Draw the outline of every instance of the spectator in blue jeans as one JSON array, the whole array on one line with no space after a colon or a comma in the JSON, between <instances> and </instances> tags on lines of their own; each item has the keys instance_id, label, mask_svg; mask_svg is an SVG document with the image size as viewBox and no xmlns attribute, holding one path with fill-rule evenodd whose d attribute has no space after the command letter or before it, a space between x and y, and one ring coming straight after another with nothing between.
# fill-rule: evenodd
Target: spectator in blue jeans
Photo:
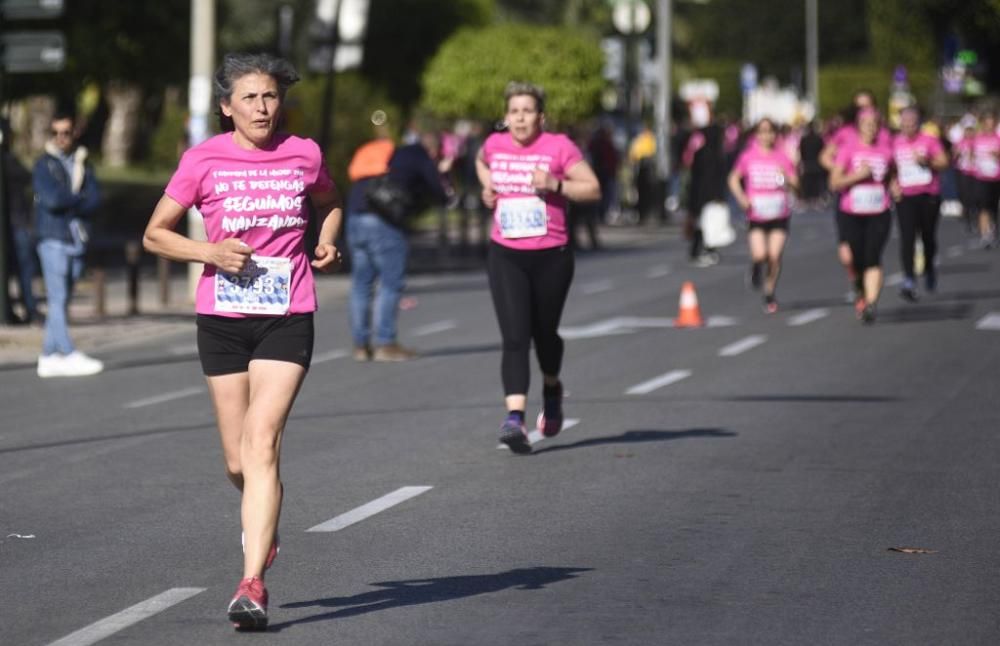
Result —
<instances>
[{"instance_id":1,"label":"spectator in blue jeans","mask_svg":"<svg viewBox=\"0 0 1000 646\"><path fill-rule=\"evenodd\" d=\"M51 122L51 140L46 144L45 152L35 164L32 175L32 182L35 195L35 219L38 254L41 264L46 293L47 313L42 353L38 360L37 373L42 378L92 375L103 371L103 363L76 350L68 331L68 305L75 283L82 274L88 234L88 218L100 204L100 192L92 167L87 161L87 149L76 144L74 116L69 113L57 112Z\"/></svg>"},{"instance_id":2,"label":"spectator in blue jeans","mask_svg":"<svg viewBox=\"0 0 1000 646\"><path fill-rule=\"evenodd\" d=\"M353 182L347 201L346 236L351 265L350 321L354 347L353 356L356 361L405 361L416 357L415 352L400 345L397 339L397 318L400 299L405 285L405 274L409 247L405 231L374 212L365 196L368 183L375 177L386 174L411 197L416 213L421 202L431 201L443 205L447 199L435 161L439 148L438 137L431 133L421 134L419 142L398 147L393 145L385 130L381 129L376 139L357 150L348 170Z\"/></svg>"}]
</instances>

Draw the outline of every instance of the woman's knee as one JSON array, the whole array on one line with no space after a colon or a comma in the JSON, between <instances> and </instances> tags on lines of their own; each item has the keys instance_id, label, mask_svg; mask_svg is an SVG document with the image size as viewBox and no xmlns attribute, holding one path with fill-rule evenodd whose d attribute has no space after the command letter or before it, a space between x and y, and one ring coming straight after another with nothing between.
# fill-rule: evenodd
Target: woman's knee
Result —
<instances>
[{"instance_id":1,"label":"woman's knee","mask_svg":"<svg viewBox=\"0 0 1000 646\"><path fill-rule=\"evenodd\" d=\"M267 427L245 429L243 436L243 442L241 450L241 467L250 465L257 466L274 464L277 460L278 442L280 430Z\"/></svg>"}]
</instances>

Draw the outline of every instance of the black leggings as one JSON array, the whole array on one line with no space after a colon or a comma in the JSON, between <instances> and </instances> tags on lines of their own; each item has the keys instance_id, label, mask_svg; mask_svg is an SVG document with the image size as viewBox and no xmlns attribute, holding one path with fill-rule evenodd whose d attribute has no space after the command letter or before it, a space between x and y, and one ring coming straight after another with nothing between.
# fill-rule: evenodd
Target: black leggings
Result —
<instances>
[{"instance_id":1,"label":"black leggings","mask_svg":"<svg viewBox=\"0 0 1000 646\"><path fill-rule=\"evenodd\" d=\"M490 243L487 266L492 298L502 337L502 352L501 373L505 395L527 394L530 380L529 356L532 340L543 375L556 375L560 373L563 355L563 342L557 332L562 312L574 272L574 260L572 252L567 246L536 251L522 251L510 249L496 243Z\"/></svg>"},{"instance_id":2,"label":"black leggings","mask_svg":"<svg viewBox=\"0 0 1000 646\"><path fill-rule=\"evenodd\" d=\"M891 218L889 210L876 215L866 216L859 216L848 214L843 218L844 236L851 249L854 269L859 279L867 268L881 267L881 258L888 239L891 228Z\"/></svg>"},{"instance_id":3,"label":"black leggings","mask_svg":"<svg viewBox=\"0 0 1000 646\"><path fill-rule=\"evenodd\" d=\"M896 210L901 239L900 243L901 259L904 275L912 280L915 276L914 265L914 258L916 235L919 230L923 246L926 269L932 272L937 251L937 229L940 211L940 199L938 195L921 194L910 196L904 196L897 205Z\"/></svg>"}]
</instances>

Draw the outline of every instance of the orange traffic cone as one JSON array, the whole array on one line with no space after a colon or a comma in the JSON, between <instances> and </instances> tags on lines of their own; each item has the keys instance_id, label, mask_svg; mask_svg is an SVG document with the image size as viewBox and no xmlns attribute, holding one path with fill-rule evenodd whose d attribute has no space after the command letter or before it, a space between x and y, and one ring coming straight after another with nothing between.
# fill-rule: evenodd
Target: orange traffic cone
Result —
<instances>
[{"instance_id":1,"label":"orange traffic cone","mask_svg":"<svg viewBox=\"0 0 1000 646\"><path fill-rule=\"evenodd\" d=\"M688 327L698 327L702 326L704 322L700 310L697 297L693 283L687 280L682 287L679 303L679 312L677 317L674 322L674 326L679 328Z\"/></svg>"}]
</instances>

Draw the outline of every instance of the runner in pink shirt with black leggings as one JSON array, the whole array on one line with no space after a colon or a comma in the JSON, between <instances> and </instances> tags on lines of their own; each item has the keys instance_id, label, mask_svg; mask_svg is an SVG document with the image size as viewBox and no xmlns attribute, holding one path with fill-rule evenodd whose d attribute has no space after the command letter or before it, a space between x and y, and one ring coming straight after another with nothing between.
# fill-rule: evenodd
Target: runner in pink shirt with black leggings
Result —
<instances>
[{"instance_id":1,"label":"runner in pink shirt with black leggings","mask_svg":"<svg viewBox=\"0 0 1000 646\"><path fill-rule=\"evenodd\" d=\"M776 149L776 126L770 119L764 118L758 122L754 130L754 138L738 158L728 178L730 191L746 212L749 225L748 240L751 259L750 282L755 289L764 288L763 308L766 313L775 313L778 309L775 292L781 269L781 260L788 233L791 210L789 191L797 189L798 179L794 165L782 151Z\"/></svg>"},{"instance_id":2,"label":"runner in pink shirt with black leggings","mask_svg":"<svg viewBox=\"0 0 1000 646\"><path fill-rule=\"evenodd\" d=\"M533 343L543 375L543 410L537 425L545 436L555 436L561 429L563 423L561 369L564 343L557 332L561 314L573 276L574 261L567 230L566 211L567 201L597 201L600 197L599 181L575 144L565 136L544 132L544 92L535 85L513 82L506 87L506 131L492 134L481 148L476 162L484 203L494 214L488 257L489 284L503 342L501 369L507 416L500 429L500 441L517 454L532 452L524 421L530 374L530 350Z\"/></svg>"},{"instance_id":3,"label":"runner in pink shirt with black leggings","mask_svg":"<svg viewBox=\"0 0 1000 646\"><path fill-rule=\"evenodd\" d=\"M939 172L948 167L948 157L940 140L920 131L921 117L919 108L911 106L901 110L901 132L893 138L893 151L896 173L892 186L893 194L897 202L896 210L900 236L900 249L904 278L899 292L903 299L912 302L917 300L914 263L916 236L919 231L923 246L925 288L932 293L937 287L937 276L934 264L937 251L937 229L940 216L940 185Z\"/></svg>"},{"instance_id":4,"label":"runner in pink shirt with black leggings","mask_svg":"<svg viewBox=\"0 0 1000 646\"><path fill-rule=\"evenodd\" d=\"M893 172L892 147L877 140L880 118L875 109L862 109L858 115L859 138L838 151L831 171L830 190L840 192L840 210L846 215L843 219L845 238L850 247L854 271L857 277L859 296L855 304L856 311L862 323L869 324L875 322L875 309L883 284L882 256L891 228L889 183Z\"/></svg>"}]
</instances>

